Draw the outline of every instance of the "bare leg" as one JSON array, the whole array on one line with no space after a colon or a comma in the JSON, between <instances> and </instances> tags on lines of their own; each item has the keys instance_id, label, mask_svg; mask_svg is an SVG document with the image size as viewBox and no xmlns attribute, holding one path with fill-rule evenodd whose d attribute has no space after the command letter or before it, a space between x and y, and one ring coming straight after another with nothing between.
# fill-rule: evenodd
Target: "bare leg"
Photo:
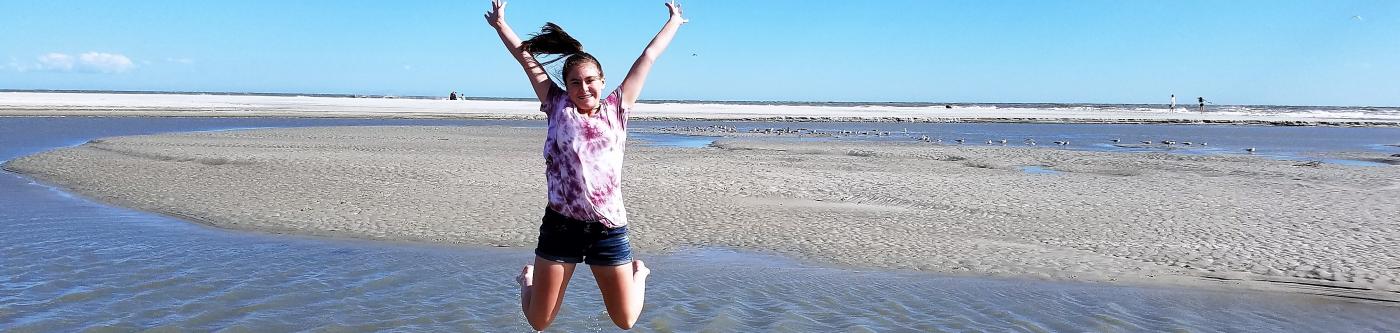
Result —
<instances>
[{"instance_id":1,"label":"bare leg","mask_svg":"<svg viewBox=\"0 0 1400 333\"><path fill-rule=\"evenodd\" d=\"M645 289L645 281L650 271L641 260L637 260L630 264L615 266L590 266L597 282L609 315L615 324L622 329L630 329L638 319L644 303Z\"/></svg>"},{"instance_id":2,"label":"bare leg","mask_svg":"<svg viewBox=\"0 0 1400 333\"><path fill-rule=\"evenodd\" d=\"M548 327L559 312L563 296L576 265L549 261L537 256L533 265L526 265L517 279L521 286L521 292L522 310L532 328L540 332Z\"/></svg>"}]
</instances>

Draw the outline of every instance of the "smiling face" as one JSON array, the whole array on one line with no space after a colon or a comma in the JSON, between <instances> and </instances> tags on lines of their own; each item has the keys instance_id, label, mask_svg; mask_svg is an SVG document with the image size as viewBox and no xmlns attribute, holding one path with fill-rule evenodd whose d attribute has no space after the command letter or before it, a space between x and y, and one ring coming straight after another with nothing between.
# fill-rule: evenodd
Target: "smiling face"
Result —
<instances>
[{"instance_id":1,"label":"smiling face","mask_svg":"<svg viewBox=\"0 0 1400 333\"><path fill-rule=\"evenodd\" d=\"M571 66L566 66L565 78L566 90L571 100L580 113L590 113L599 108L601 104L600 98L604 85L603 73L595 61L583 60L575 63Z\"/></svg>"}]
</instances>

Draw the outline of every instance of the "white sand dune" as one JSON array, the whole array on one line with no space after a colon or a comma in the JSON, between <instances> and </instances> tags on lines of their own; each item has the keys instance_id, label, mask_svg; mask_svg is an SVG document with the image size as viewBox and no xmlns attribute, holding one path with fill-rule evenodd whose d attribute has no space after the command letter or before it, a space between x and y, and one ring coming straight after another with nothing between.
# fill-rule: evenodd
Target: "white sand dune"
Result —
<instances>
[{"instance_id":1,"label":"white sand dune","mask_svg":"<svg viewBox=\"0 0 1400 333\"><path fill-rule=\"evenodd\" d=\"M60 93L0 92L0 116L224 116L336 117L469 118L543 119L536 102L471 100L464 101L409 99L206 95L157 94ZM631 119L646 120L671 120L694 119L723 120L901 121L935 121L1129 123L1218 123L1367 126L1400 126L1400 115L1324 113L1299 113L1271 114L1232 112L1206 112L1155 110L1130 110L1005 108L959 106L949 109L942 107L766 105L670 103L656 104L642 103L637 108Z\"/></svg>"}]
</instances>

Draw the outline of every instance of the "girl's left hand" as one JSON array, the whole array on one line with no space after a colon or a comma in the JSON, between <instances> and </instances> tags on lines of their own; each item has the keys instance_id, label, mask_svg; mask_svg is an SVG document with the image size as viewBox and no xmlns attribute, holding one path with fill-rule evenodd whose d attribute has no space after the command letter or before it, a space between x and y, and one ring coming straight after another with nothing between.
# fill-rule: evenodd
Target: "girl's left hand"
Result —
<instances>
[{"instance_id":1,"label":"girl's left hand","mask_svg":"<svg viewBox=\"0 0 1400 333\"><path fill-rule=\"evenodd\" d=\"M499 29L500 27L505 25L504 10L506 3L504 0L492 0L492 10L486 13L485 16L486 21L493 27Z\"/></svg>"},{"instance_id":2,"label":"girl's left hand","mask_svg":"<svg viewBox=\"0 0 1400 333\"><path fill-rule=\"evenodd\" d=\"M669 11L671 20L675 20L683 24L688 22L688 19L682 18L682 10L680 4L674 0L670 0L666 5Z\"/></svg>"}]
</instances>

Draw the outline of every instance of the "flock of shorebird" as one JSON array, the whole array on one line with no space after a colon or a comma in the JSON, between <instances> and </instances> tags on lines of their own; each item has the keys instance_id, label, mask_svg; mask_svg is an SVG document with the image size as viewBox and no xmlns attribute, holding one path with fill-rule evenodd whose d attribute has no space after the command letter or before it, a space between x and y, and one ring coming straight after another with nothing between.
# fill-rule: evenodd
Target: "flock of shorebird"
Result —
<instances>
[{"instance_id":1,"label":"flock of shorebird","mask_svg":"<svg viewBox=\"0 0 1400 333\"><path fill-rule=\"evenodd\" d=\"M841 135L876 136L885 137L891 136L895 132L878 130L856 130L822 131L804 128L786 128L758 128L750 129L746 132L758 134L787 135L793 134L800 135L834 136ZM738 128L731 126L715 125L703 127L670 128L674 130L681 130L707 132L735 133L740 132ZM1141 145L1188 146L1208 146L1207 142L1177 141L1173 140L1147 141L1139 141ZM943 144L943 138L933 138L927 135L919 135L915 140ZM1010 141L1004 138L997 140L985 140L986 145L1007 145ZM1028 146L1034 146L1039 143L1033 138L1025 138L1021 143ZM1070 146L1070 140L1058 140L1051 143L1061 146ZM960 138L952 140L957 144L967 144L967 139ZM1121 139L1110 139L1112 143L1116 145L1124 144ZM1254 153L1256 148L1251 147L1242 149L1250 153ZM909 131L905 128L902 133L909 136Z\"/></svg>"},{"instance_id":2,"label":"flock of shorebird","mask_svg":"<svg viewBox=\"0 0 1400 333\"><path fill-rule=\"evenodd\" d=\"M1149 141L1139 141L1143 145L1149 145L1158 144L1170 146L1174 145L1193 146L1208 146L1207 142L1199 142L1166 140L1162 140L1157 142ZM926 135L921 135L915 140L926 142L942 143L944 141L940 138L932 138ZM1003 139L998 140L988 140L984 142L989 145L1007 145L1009 140ZM1025 138L1022 142L1023 145L1033 146L1037 145L1037 141L1032 138ZM1059 140L1051 142L1056 145L1065 146L1071 145L1069 140ZM965 144L967 140L961 138L953 140L956 144ZM1243 148L1244 151L1251 153L1256 151L1255 147ZM1111 139L1110 141L1116 145L1122 143L1122 139Z\"/></svg>"}]
</instances>

